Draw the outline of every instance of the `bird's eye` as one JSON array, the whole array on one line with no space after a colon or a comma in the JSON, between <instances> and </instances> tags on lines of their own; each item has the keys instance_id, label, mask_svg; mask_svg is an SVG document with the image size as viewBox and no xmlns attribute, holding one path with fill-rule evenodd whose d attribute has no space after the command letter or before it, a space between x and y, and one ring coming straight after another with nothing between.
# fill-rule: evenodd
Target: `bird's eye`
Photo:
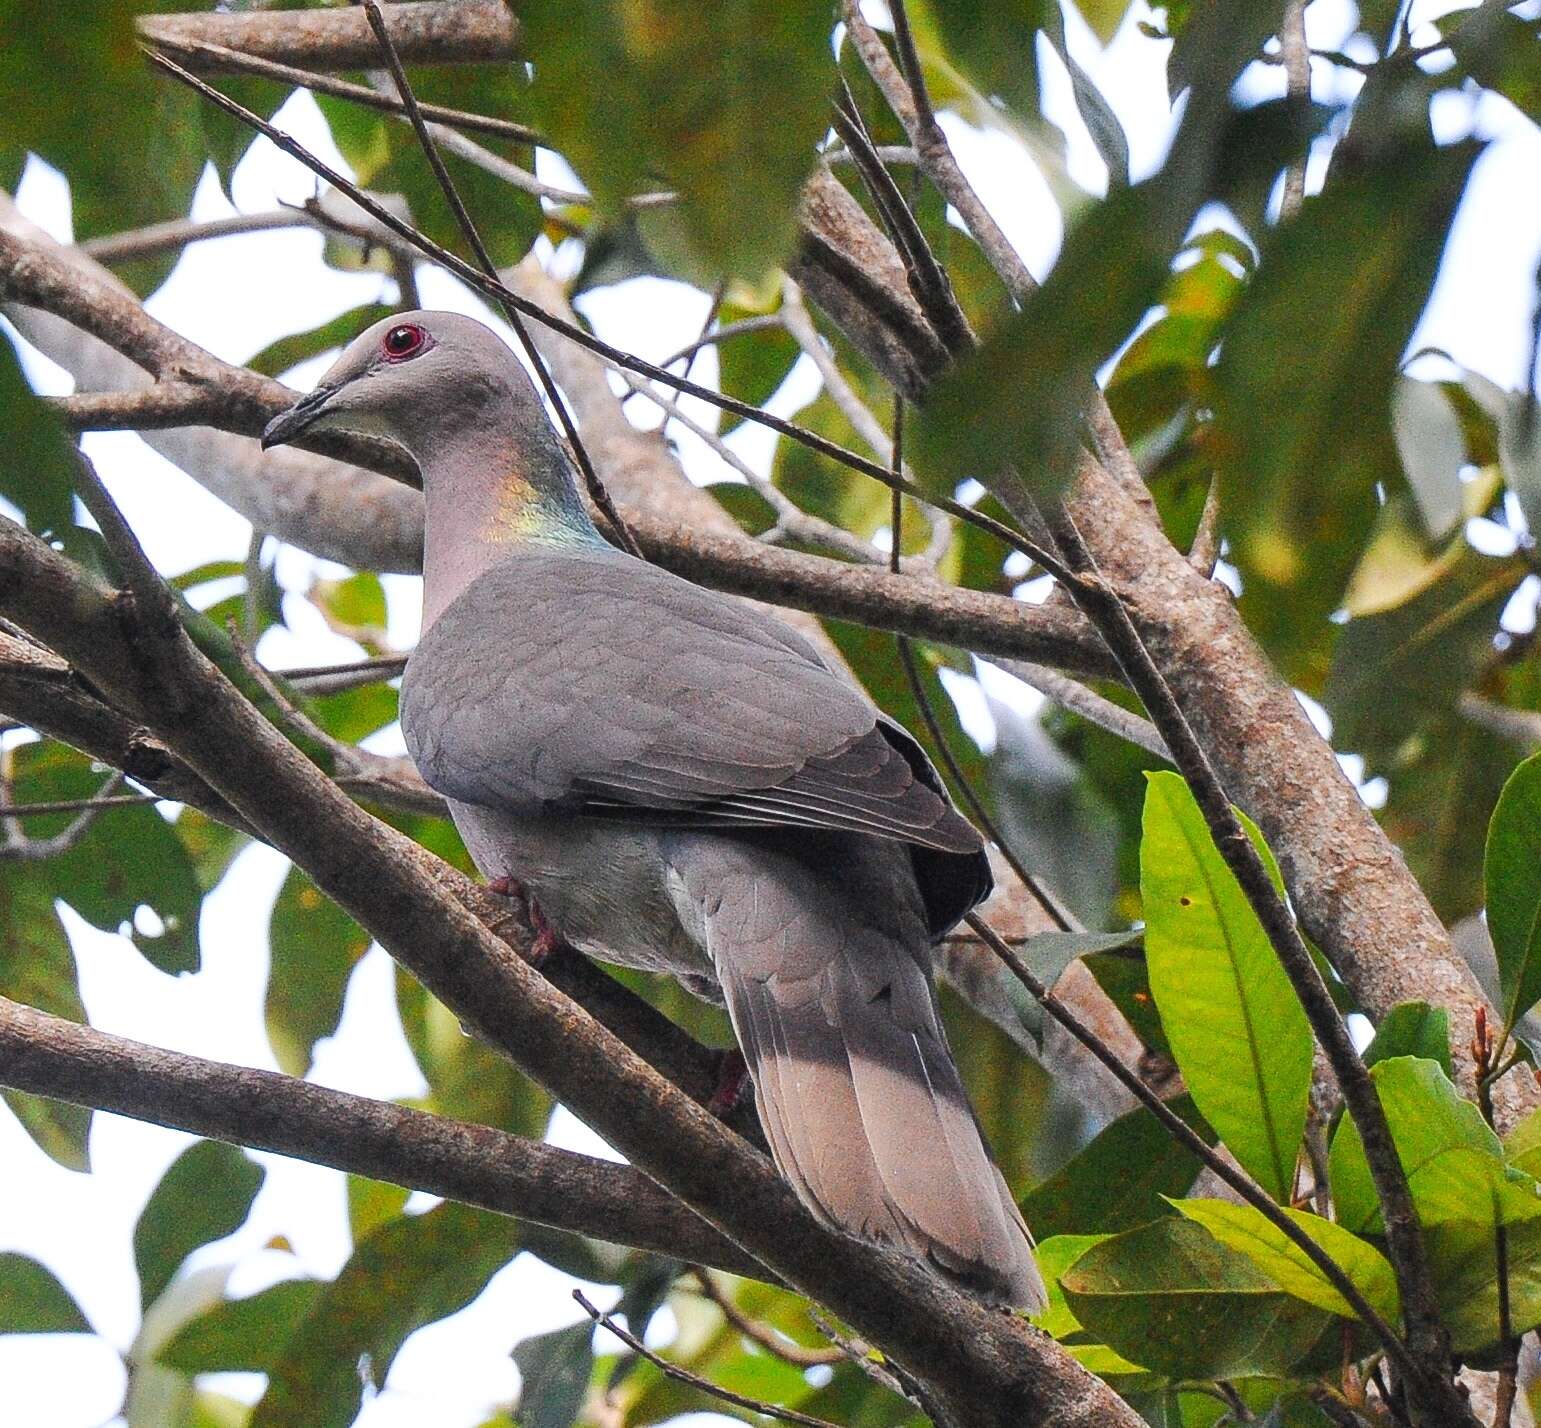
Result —
<instances>
[{"instance_id":1,"label":"bird's eye","mask_svg":"<svg viewBox=\"0 0 1541 1428\"><path fill-rule=\"evenodd\" d=\"M415 356L424 349L428 342L428 335L422 327L414 324L401 324L388 330L382 340L382 352L386 360L394 362L407 360Z\"/></svg>"}]
</instances>

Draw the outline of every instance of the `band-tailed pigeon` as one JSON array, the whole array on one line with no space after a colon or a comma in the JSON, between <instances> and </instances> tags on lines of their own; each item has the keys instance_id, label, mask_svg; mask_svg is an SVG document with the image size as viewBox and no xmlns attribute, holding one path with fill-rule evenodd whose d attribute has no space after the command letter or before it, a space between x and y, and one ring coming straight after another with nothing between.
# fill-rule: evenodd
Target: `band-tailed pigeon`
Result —
<instances>
[{"instance_id":1,"label":"band-tailed pigeon","mask_svg":"<svg viewBox=\"0 0 1541 1428\"><path fill-rule=\"evenodd\" d=\"M953 808L921 748L834 672L796 632L734 599L707 591L610 547L587 516L570 462L522 365L492 331L465 316L419 311L384 320L356 338L308 396L267 426L263 445L285 442L307 430L340 429L390 436L417 460L426 493L423 636L404 674L400 715L409 750L427 782L443 794L479 868L525 888L542 917L567 941L602 961L674 974L696 993L725 1002L753 1078L760 1117L779 1168L820 1221L900 1248L996 1299L1038 1309L1045 1301L1028 1231L982 1140L944 1036L930 975L930 946L991 888L980 836Z\"/></svg>"}]
</instances>

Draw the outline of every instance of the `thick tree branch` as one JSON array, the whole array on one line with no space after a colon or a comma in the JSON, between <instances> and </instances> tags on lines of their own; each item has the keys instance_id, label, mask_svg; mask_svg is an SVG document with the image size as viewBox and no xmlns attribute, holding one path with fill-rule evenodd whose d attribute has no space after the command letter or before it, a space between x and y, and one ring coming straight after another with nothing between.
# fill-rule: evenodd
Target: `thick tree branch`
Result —
<instances>
[{"instance_id":1,"label":"thick tree branch","mask_svg":"<svg viewBox=\"0 0 1541 1428\"><path fill-rule=\"evenodd\" d=\"M1450 1010L1454 1044L1470 1042L1479 1006L1491 1022L1493 1014L1417 883L1287 686L1276 674L1247 631L1227 591L1193 568L1167 539L1152 513L1148 495L1122 459L1111 468L1083 455L1067 504L1101 571L1120 595L1232 799L1258 822L1277 856L1303 929L1324 951L1370 1014L1378 1019L1402 1001L1423 1000ZM935 351L934 336L896 362L892 355L924 319L900 286L856 319L843 322L859 292L848 286L828 315L898 388L913 384L920 353ZM873 249L887 242L853 201L824 205L822 241L845 252L850 266L881 267ZM1493 1088L1501 1125L1541 1102L1541 1090L1529 1076L1508 1075ZM1122 440L1092 413L1100 444L1117 458ZM1473 1089L1471 1065L1463 1060L1458 1072L1469 1091ZM1012 514L1029 523L1036 513L1026 508ZM889 311L896 303L908 309L895 321ZM890 248L887 267L899 265Z\"/></svg>"},{"instance_id":2,"label":"thick tree branch","mask_svg":"<svg viewBox=\"0 0 1541 1428\"><path fill-rule=\"evenodd\" d=\"M640 1172L482 1126L325 1088L290 1076L183 1055L104 1033L0 997L0 1082L11 1088L108 1111L439 1195L561 1229L764 1279L766 1270Z\"/></svg>"},{"instance_id":3,"label":"thick tree branch","mask_svg":"<svg viewBox=\"0 0 1541 1428\"><path fill-rule=\"evenodd\" d=\"M224 363L157 323L106 271L46 238L0 195L0 294L23 335L89 387L140 390L154 420L172 420L168 406L188 402L176 419L213 422L221 431L149 431L150 443L255 524L284 540L359 568L412 572L420 568L422 504L418 493L361 467L288 447L262 454L252 437L294 398L283 385ZM673 463L657 434L638 431L623 416L596 358L589 377L574 344L538 328L598 465L651 561L705 584L765 601L972 648L985 655L1023 659L1087 674L1110 675L1116 667L1082 618L1068 610L1043 607L771 548L750 540L712 498L685 480L659 482L659 468ZM150 361L197 372L197 384L178 384L172 392L150 386L137 364L56 312L38 310L43 302L79 318ZM401 472L378 445L354 453ZM119 406L113 414L137 428L136 412ZM348 438L333 438L339 451L355 451Z\"/></svg>"},{"instance_id":4,"label":"thick tree branch","mask_svg":"<svg viewBox=\"0 0 1541 1428\"><path fill-rule=\"evenodd\" d=\"M184 57L189 66L206 73L223 72L220 58L198 48L204 44L223 46L268 60L315 70L336 72L371 68L379 63L379 48L361 9L338 9L147 15L138 20L139 34L160 48ZM507 60L515 57L519 24L503 0L420 0L391 6L387 13L391 39L405 63L437 65Z\"/></svg>"},{"instance_id":5,"label":"thick tree branch","mask_svg":"<svg viewBox=\"0 0 1541 1428\"><path fill-rule=\"evenodd\" d=\"M126 632L135 658L107 655L89 672L111 696L135 710L182 758L466 1022L578 1113L632 1161L787 1282L820 1300L929 1385L953 1425L1135 1425L1139 1420L1116 1396L1042 1335L952 1289L918 1264L817 1227L770 1165L516 957L424 870L421 849L354 806L268 724L178 631L169 635L151 660L175 680L146 681L147 641L158 637L119 596L55 607L60 587L77 583L69 563L20 528L0 529L0 610L73 660L89 656L104 624Z\"/></svg>"}]
</instances>

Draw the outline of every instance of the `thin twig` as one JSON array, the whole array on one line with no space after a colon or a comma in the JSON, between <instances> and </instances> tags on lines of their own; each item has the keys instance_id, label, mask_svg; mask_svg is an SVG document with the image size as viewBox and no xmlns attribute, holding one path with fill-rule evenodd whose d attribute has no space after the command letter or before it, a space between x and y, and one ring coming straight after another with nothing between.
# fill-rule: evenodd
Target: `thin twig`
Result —
<instances>
[{"instance_id":1,"label":"thin twig","mask_svg":"<svg viewBox=\"0 0 1541 1428\"><path fill-rule=\"evenodd\" d=\"M108 264L119 263L182 248L194 242L226 236L242 235L276 229L314 226L314 219L302 208L282 208L253 214L235 214L216 219L199 221L180 219L87 240L79 245L82 252L99 262Z\"/></svg>"},{"instance_id":2,"label":"thin twig","mask_svg":"<svg viewBox=\"0 0 1541 1428\"><path fill-rule=\"evenodd\" d=\"M842 93L833 110L833 125L852 152L864 184L906 266L912 292L947 351L957 355L973 346L973 336L944 267L937 259L903 195L877 155L850 91L841 79Z\"/></svg>"},{"instance_id":3,"label":"thin twig","mask_svg":"<svg viewBox=\"0 0 1541 1428\"><path fill-rule=\"evenodd\" d=\"M1200 1159L1206 1168L1273 1224L1311 1260L1383 1345L1387 1354L1409 1373L1417 1372L1407 1347L1336 1262L1248 1178L1211 1147L1134 1073L1033 974L1017 953L976 913L970 912L965 919L1056 1022L1082 1043L1161 1124L1178 1143Z\"/></svg>"},{"instance_id":4,"label":"thin twig","mask_svg":"<svg viewBox=\"0 0 1541 1428\"><path fill-rule=\"evenodd\" d=\"M654 390L651 385L623 370L620 375L634 394L643 396L661 409L669 420L676 422L703 442L771 506L776 516L775 526L759 538L767 543L775 544L788 539L820 547L835 555L864 564L879 564L883 558L875 548L851 532L803 510L772 482L739 457L719 436L689 416L678 403Z\"/></svg>"},{"instance_id":5,"label":"thin twig","mask_svg":"<svg viewBox=\"0 0 1541 1428\"><path fill-rule=\"evenodd\" d=\"M1416 1211L1379 1096L1301 934L1172 691L1151 656L1121 596L1103 578L1071 515L1061 506L1051 506L1043 514L1075 577L1067 590L1100 630L1163 736L1177 766L1187 780L1221 856L1262 925L1335 1073L1350 1115L1361 1136L1380 1205L1409 1335L1404 1370L1426 1398L1453 1409L1455 1390L1445 1374L1449 1361L1449 1335L1441 1319Z\"/></svg>"},{"instance_id":6,"label":"thin twig","mask_svg":"<svg viewBox=\"0 0 1541 1428\"><path fill-rule=\"evenodd\" d=\"M447 249L435 243L278 128L209 85L156 49L143 49L150 63L269 138L275 145L349 197L372 218L482 294L499 303L509 303L520 312L610 362L772 430L886 484L890 478L886 468L792 422L677 375L606 342L574 324L558 319ZM1004 539L1007 528L995 523L992 530ZM979 523L986 518L971 514L965 518ZM1012 534L1015 548L1022 548L1022 539ZM1023 551L1036 559L1034 548Z\"/></svg>"},{"instance_id":7,"label":"thin twig","mask_svg":"<svg viewBox=\"0 0 1541 1428\"><path fill-rule=\"evenodd\" d=\"M827 1420L740 1395L664 1359L650 1350L634 1335L616 1324L609 1313L600 1311L587 1299L581 1290L573 1289L572 1297L592 1319L669 1377L694 1387L716 1399L759 1414L812 1428L840 1428Z\"/></svg>"},{"instance_id":8,"label":"thin twig","mask_svg":"<svg viewBox=\"0 0 1541 1428\"><path fill-rule=\"evenodd\" d=\"M722 326L713 331L704 331L699 338L665 358L661 365L667 368L677 362L691 357L702 348L721 344L731 339L782 326L780 315L776 313L766 313L753 315Z\"/></svg>"},{"instance_id":9,"label":"thin twig","mask_svg":"<svg viewBox=\"0 0 1541 1428\"><path fill-rule=\"evenodd\" d=\"M1163 759L1169 759L1170 755L1158 730L1150 721L1107 698L1079 681L1044 665L1016 659L993 659L992 663L1037 690L1048 699L1102 729Z\"/></svg>"},{"instance_id":10,"label":"thin twig","mask_svg":"<svg viewBox=\"0 0 1541 1428\"><path fill-rule=\"evenodd\" d=\"M1309 101L1311 87L1310 56L1305 23L1305 0L1286 0L1279 36L1280 50L1286 77L1286 92L1291 99L1304 103ZM1286 221L1296 215L1304 200L1309 150L1286 168L1280 206L1280 221Z\"/></svg>"},{"instance_id":11,"label":"thin twig","mask_svg":"<svg viewBox=\"0 0 1541 1428\"><path fill-rule=\"evenodd\" d=\"M1026 867L1010 848L952 751L919 675L911 640L900 634L895 641L909 687L936 749L954 785L964 799L975 822L996 847L1024 887L1061 931L1083 931L1076 919ZM897 573L902 539L902 498L896 487L892 495L892 537L890 557L890 570ZM892 441L892 464L896 472L903 466L904 398L896 394L894 402L894 435Z\"/></svg>"},{"instance_id":12,"label":"thin twig","mask_svg":"<svg viewBox=\"0 0 1541 1428\"><path fill-rule=\"evenodd\" d=\"M1220 505L1220 484L1218 478L1212 478L1206 496L1188 555L1189 564L1209 578L1213 575L1219 557L1221 540L1219 529Z\"/></svg>"},{"instance_id":13,"label":"thin twig","mask_svg":"<svg viewBox=\"0 0 1541 1428\"><path fill-rule=\"evenodd\" d=\"M497 269L445 165L437 145L415 97L377 0L363 0L366 15L390 68L391 74L423 151L460 228L487 277L501 286ZM609 522L622 548L641 559L640 547L613 503L590 458L565 401L527 329L518 308L508 300L500 299L500 305L539 377L547 397L556 412L591 499Z\"/></svg>"},{"instance_id":14,"label":"thin twig","mask_svg":"<svg viewBox=\"0 0 1541 1428\"><path fill-rule=\"evenodd\" d=\"M119 806L140 806L164 801L160 795L145 793L98 795L83 798L7 804L0 805L0 818L12 819L109 808ZM120 770L102 786L107 788L124 777Z\"/></svg>"},{"instance_id":15,"label":"thin twig","mask_svg":"<svg viewBox=\"0 0 1541 1428\"><path fill-rule=\"evenodd\" d=\"M104 810L110 807L155 800L141 795L114 795L113 791L123 784L125 776L119 769L112 771L95 797L78 800L57 800L50 804L10 804L10 781L7 767L5 780L6 806L0 808L0 817L5 823L5 838L0 844L0 861L43 861L67 853L81 841ZM78 814L65 828L47 838L28 838L15 821L19 817L46 812L60 813L72 810Z\"/></svg>"},{"instance_id":16,"label":"thin twig","mask_svg":"<svg viewBox=\"0 0 1541 1428\"><path fill-rule=\"evenodd\" d=\"M211 42L179 39L176 45L180 53L218 59L223 66L257 76L291 84L379 111L406 114L406 104L399 98L348 81L255 56ZM461 130L531 144L544 144L538 131L521 124L435 104L419 103L424 118Z\"/></svg>"},{"instance_id":17,"label":"thin twig","mask_svg":"<svg viewBox=\"0 0 1541 1428\"><path fill-rule=\"evenodd\" d=\"M807 1348L787 1338L771 1326L753 1319L739 1308L705 1268L692 1266L690 1272L701 1288L701 1292L720 1310L730 1325L740 1333L775 1357L800 1368L838 1364L847 1361L847 1351L839 1347L827 1349Z\"/></svg>"}]
</instances>

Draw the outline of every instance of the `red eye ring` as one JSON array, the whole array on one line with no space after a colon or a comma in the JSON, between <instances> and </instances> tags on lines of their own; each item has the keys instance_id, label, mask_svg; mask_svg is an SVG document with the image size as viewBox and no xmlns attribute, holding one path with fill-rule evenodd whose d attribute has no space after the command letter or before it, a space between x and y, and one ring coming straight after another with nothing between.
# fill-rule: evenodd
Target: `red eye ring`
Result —
<instances>
[{"instance_id":1,"label":"red eye ring","mask_svg":"<svg viewBox=\"0 0 1541 1428\"><path fill-rule=\"evenodd\" d=\"M381 341L381 351L385 360L392 362L405 361L419 354L428 344L429 339L426 330L415 324L401 324L388 329Z\"/></svg>"}]
</instances>

